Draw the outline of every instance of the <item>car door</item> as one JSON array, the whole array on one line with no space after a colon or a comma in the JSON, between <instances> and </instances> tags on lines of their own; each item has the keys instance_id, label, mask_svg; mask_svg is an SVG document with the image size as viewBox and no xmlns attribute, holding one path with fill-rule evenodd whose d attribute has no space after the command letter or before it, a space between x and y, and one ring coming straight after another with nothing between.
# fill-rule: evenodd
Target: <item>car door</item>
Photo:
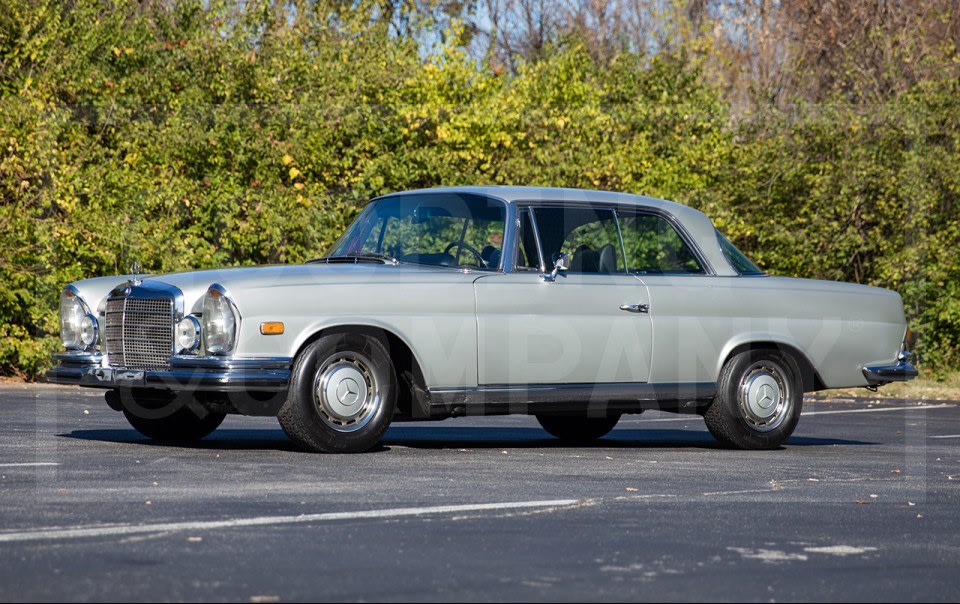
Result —
<instances>
[{"instance_id":1,"label":"car door","mask_svg":"<svg viewBox=\"0 0 960 604\"><path fill-rule=\"evenodd\" d=\"M706 263L676 225L671 217L646 208L619 208L617 214L625 252L627 271L645 283L649 296L656 352L650 368L653 381L661 383L710 382L716 379L714 372L723 344L729 340L729 333L737 327L735 314L721 309L729 305L729 279L720 279L707 273Z\"/></svg>"},{"instance_id":2,"label":"car door","mask_svg":"<svg viewBox=\"0 0 960 604\"><path fill-rule=\"evenodd\" d=\"M481 277L475 282L478 334L478 381L481 386L501 385L629 383L647 382L651 359L652 332L649 314L641 312L649 302L646 286L626 271L614 211L605 208L548 206L520 209L514 271ZM543 272L553 270L551 254L561 250L571 254L571 268L551 282L542 279Z\"/></svg>"}]
</instances>

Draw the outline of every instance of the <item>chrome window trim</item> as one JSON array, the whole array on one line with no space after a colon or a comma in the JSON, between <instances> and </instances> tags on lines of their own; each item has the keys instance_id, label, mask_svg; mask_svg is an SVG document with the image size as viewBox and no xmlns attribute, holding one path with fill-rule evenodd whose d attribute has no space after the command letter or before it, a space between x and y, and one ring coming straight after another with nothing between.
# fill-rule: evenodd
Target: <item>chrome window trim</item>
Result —
<instances>
[{"instance_id":1,"label":"chrome window trim","mask_svg":"<svg viewBox=\"0 0 960 604\"><path fill-rule=\"evenodd\" d=\"M679 220L671 213L661 209L643 205L629 206L606 203L580 202L565 202L545 200L525 200L516 202L530 209L535 229L537 229L534 209L541 208L559 209L576 208L586 208L596 210L611 210L614 214L620 240L621 249L626 267L626 261L625 250L620 230L618 213L621 211L654 215L665 219L674 229L686 245L690 248L703 270L699 273L676 273L668 276L694 277L717 276L716 272L699 247ZM637 273L623 272L624 275L637 276L643 273ZM544 251L540 249L541 259Z\"/></svg>"},{"instance_id":2,"label":"chrome window trim","mask_svg":"<svg viewBox=\"0 0 960 604\"><path fill-rule=\"evenodd\" d=\"M543 250L538 228L532 206L525 206L524 210L528 213L534 236L540 271L542 273L546 273L546 268Z\"/></svg>"},{"instance_id":3,"label":"chrome window trim","mask_svg":"<svg viewBox=\"0 0 960 604\"><path fill-rule=\"evenodd\" d=\"M762 272L758 273L745 273L739 270L729 256L722 243L723 238L724 239L733 246L733 243L717 228L713 228L723 257L732 270L736 273L738 277L754 278L771 276L758 266L756 267ZM747 259L756 266L754 262L748 256ZM739 252L745 256L742 251ZM738 251L740 250L734 246Z\"/></svg>"},{"instance_id":4,"label":"chrome window trim","mask_svg":"<svg viewBox=\"0 0 960 604\"><path fill-rule=\"evenodd\" d=\"M624 271L626 274L630 274L628 261L626 256L625 247L620 221L619 212L614 209L614 220L618 235L620 245L620 249L624 266Z\"/></svg>"},{"instance_id":5,"label":"chrome window trim","mask_svg":"<svg viewBox=\"0 0 960 604\"><path fill-rule=\"evenodd\" d=\"M670 223L684 242L688 245L704 269L703 273L682 273L675 276L701 277L706 276L717 276L716 271L678 218L668 211L646 205L631 205L602 202L588 202L584 201L568 202L549 200L518 200L514 203L526 205L531 208L587 208L597 210L602 209L606 210L647 213L662 217ZM635 273L624 273L631 275Z\"/></svg>"},{"instance_id":6,"label":"chrome window trim","mask_svg":"<svg viewBox=\"0 0 960 604\"><path fill-rule=\"evenodd\" d=\"M507 203L504 199L488 196L487 197L492 200L497 201L503 204L505 208L504 231L501 246L500 264L495 272L504 273L515 272L516 258L504 252L507 250L513 249L518 239L516 235L519 229L516 224L519 220L517 208L514 204ZM491 271L481 271L489 273Z\"/></svg>"}]
</instances>

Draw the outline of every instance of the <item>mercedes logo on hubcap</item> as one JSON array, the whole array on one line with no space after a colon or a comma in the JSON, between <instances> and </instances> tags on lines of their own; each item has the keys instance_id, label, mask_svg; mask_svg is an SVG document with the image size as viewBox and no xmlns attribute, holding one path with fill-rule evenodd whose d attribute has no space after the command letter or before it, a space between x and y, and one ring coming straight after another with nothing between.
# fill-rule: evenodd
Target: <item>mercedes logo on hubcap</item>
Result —
<instances>
[{"instance_id":1,"label":"mercedes logo on hubcap","mask_svg":"<svg viewBox=\"0 0 960 604\"><path fill-rule=\"evenodd\" d=\"M356 404L360 398L360 389L358 384L351 378L345 378L340 383L337 389L337 397L340 403L346 406L348 406Z\"/></svg>"},{"instance_id":2,"label":"mercedes logo on hubcap","mask_svg":"<svg viewBox=\"0 0 960 604\"><path fill-rule=\"evenodd\" d=\"M766 409L773 405L775 401L773 388L768 384L761 384L757 392L758 399L757 404L762 408Z\"/></svg>"}]
</instances>

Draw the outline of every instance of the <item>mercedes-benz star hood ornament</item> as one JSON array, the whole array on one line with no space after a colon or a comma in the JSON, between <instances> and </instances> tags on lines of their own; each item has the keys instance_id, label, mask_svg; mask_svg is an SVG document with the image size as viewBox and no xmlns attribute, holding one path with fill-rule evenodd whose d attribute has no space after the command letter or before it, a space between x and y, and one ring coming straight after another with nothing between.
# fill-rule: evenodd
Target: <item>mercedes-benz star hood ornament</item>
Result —
<instances>
[{"instance_id":1,"label":"mercedes-benz star hood ornament","mask_svg":"<svg viewBox=\"0 0 960 604\"><path fill-rule=\"evenodd\" d=\"M135 259L130 266L130 272L132 273L132 277L131 281L133 285L137 286L141 284L142 282L141 276L142 272L142 267L140 263Z\"/></svg>"}]
</instances>

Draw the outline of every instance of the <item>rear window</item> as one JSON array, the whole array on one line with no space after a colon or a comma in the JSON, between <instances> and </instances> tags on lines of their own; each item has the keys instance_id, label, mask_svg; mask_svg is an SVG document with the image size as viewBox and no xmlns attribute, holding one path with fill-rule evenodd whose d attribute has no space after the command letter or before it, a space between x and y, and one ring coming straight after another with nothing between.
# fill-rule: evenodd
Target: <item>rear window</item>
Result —
<instances>
[{"instance_id":1,"label":"rear window","mask_svg":"<svg viewBox=\"0 0 960 604\"><path fill-rule=\"evenodd\" d=\"M744 254L739 250L718 230L716 232L720 246L724 255L728 261L740 275L762 275L766 274Z\"/></svg>"}]
</instances>

